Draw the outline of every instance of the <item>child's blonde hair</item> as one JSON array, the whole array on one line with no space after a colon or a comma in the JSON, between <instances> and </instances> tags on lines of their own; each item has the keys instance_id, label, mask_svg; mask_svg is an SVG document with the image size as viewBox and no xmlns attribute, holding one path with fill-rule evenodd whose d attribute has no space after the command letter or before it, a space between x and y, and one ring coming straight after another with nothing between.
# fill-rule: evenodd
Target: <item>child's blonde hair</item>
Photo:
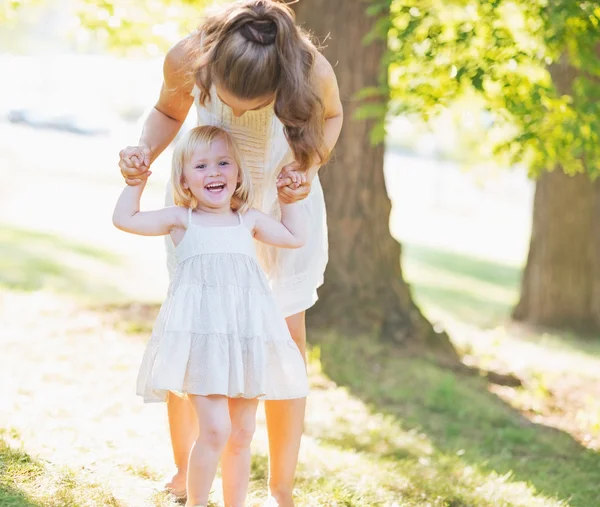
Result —
<instances>
[{"instance_id":1,"label":"child's blonde hair","mask_svg":"<svg viewBox=\"0 0 600 507\"><path fill-rule=\"evenodd\" d=\"M200 147L202 149L209 147L212 142L221 137L225 139L239 169L237 186L231 201L231 209L243 213L251 207L253 197L251 177L243 159L241 151L232 136L224 130L215 126L201 126L192 129L182 136L175 146L172 161L172 171L171 180L173 192L174 203L179 206L194 208L198 207L198 202L189 189L184 188L183 168L190 160L195 150Z\"/></svg>"}]
</instances>

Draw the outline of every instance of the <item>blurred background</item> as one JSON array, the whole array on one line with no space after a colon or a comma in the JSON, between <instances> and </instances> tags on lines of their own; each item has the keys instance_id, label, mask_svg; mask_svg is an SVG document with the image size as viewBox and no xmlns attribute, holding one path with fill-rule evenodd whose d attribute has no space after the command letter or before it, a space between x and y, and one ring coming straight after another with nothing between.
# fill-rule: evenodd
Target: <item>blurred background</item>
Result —
<instances>
[{"instance_id":1,"label":"blurred background","mask_svg":"<svg viewBox=\"0 0 600 507\"><path fill-rule=\"evenodd\" d=\"M600 236L596 176L598 164L598 2L479 1L343 0L302 0L293 6L300 23L315 34L336 72L347 117L333 161L321 173L329 212L330 263L318 305L309 314L309 368L312 387L296 491L298 506L600 506ZM0 320L0 506L168 506L176 503L160 490L172 467L165 406L145 406L133 393L138 364L167 284L163 239L129 236L111 226L112 209L123 185L117 165L119 149L137 142L143 121L159 94L165 50L196 27L208 2L175 0L5 0L0 6ZM263 413L255 440L250 505L260 505L266 494L267 452ZM162 206L171 157L168 149L156 162L142 203L146 210ZM222 505L217 482L211 505Z\"/></svg>"}]
</instances>

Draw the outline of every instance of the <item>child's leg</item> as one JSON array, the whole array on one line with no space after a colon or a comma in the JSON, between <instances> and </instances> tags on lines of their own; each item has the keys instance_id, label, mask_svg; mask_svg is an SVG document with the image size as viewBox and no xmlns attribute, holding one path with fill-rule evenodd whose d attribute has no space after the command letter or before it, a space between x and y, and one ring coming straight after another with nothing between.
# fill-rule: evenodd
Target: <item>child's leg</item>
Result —
<instances>
[{"instance_id":1,"label":"child's leg","mask_svg":"<svg viewBox=\"0 0 600 507\"><path fill-rule=\"evenodd\" d=\"M169 426L174 459L176 468L176 473L166 487L177 494L183 494L186 488L187 468L191 448L198 436L197 419L192 406L187 398L183 398L173 393L169 393L167 401Z\"/></svg>"},{"instance_id":2,"label":"child's leg","mask_svg":"<svg viewBox=\"0 0 600 507\"><path fill-rule=\"evenodd\" d=\"M221 454L231 433L231 425L229 415L228 399L223 396L206 396L188 395L197 417L199 425L199 432L198 437L192 448L189 458L188 468L187 487L188 500L186 506L206 505Z\"/></svg>"},{"instance_id":3,"label":"child's leg","mask_svg":"<svg viewBox=\"0 0 600 507\"><path fill-rule=\"evenodd\" d=\"M231 433L222 457L222 474L224 499L225 507L244 507L246 498L250 473L250 446L255 428L256 412L258 403L258 399L229 398L229 408L232 427Z\"/></svg>"}]
</instances>

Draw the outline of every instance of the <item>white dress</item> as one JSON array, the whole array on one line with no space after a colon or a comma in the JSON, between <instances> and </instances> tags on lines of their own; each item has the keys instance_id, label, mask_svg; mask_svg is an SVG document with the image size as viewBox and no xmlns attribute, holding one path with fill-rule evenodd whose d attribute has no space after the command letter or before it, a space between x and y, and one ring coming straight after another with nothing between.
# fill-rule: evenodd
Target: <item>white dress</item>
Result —
<instances>
[{"instance_id":1,"label":"white dress","mask_svg":"<svg viewBox=\"0 0 600 507\"><path fill-rule=\"evenodd\" d=\"M213 87L210 101L203 107L199 101L199 89L194 87L193 92L198 118L198 125L216 125L229 132L239 144L252 177L255 197L253 207L278 217L279 209L277 200L276 179L282 167L293 161L293 154L286 139L281 121L275 116L273 103L255 111L248 111L240 117L235 117L230 108L220 100ZM325 204L322 188L318 176L313 180L311 192L308 197L300 202L308 224L308 236L306 245L298 249L277 249L259 244L257 248L259 259L266 273L278 304L285 317L301 312L313 306L317 299L316 289L323 283L323 277L328 258L327 230ZM175 267L173 242L167 236L167 264L171 275ZM166 200L168 205L172 204L172 193L168 187Z\"/></svg>"},{"instance_id":2,"label":"white dress","mask_svg":"<svg viewBox=\"0 0 600 507\"><path fill-rule=\"evenodd\" d=\"M187 231L175 250L177 266L170 282L167 297L160 310L151 337L144 354L137 382L137 392L147 402L165 401L167 392L276 400L300 398L307 396L308 386L305 365L301 354L290 334L283 316L276 304L264 273L257 260L253 236L239 215L239 225L226 227L207 227L192 223L192 214L190 209Z\"/></svg>"}]
</instances>

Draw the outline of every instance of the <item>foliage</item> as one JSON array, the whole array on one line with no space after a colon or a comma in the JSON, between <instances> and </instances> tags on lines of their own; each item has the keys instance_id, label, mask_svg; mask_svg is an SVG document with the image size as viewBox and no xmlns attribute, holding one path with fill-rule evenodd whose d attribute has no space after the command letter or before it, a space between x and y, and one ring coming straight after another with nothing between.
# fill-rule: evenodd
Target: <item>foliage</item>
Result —
<instances>
[{"instance_id":1,"label":"foliage","mask_svg":"<svg viewBox=\"0 0 600 507\"><path fill-rule=\"evenodd\" d=\"M360 117L373 117L382 120L372 136L375 141L383 140L385 133L381 125L388 115L414 115L426 121L460 101L476 102L483 112L479 121L481 133L480 155L485 158L497 157L506 163L527 163L533 175L560 164L568 174L587 170L593 178L599 174L600 150L598 139L600 128L600 1L549 0L366 0L367 15L375 17L374 30L365 42L378 37L388 39L389 50L382 68L387 69L381 86L363 90L359 95L367 104L359 112ZM112 0L78 0L77 5L82 28L93 31L111 50L142 49L145 53L158 54L197 26L202 11L211 0L134 0L127 2ZM0 21L11 16L18 5L36 0L7 0L0 9ZM571 72L575 80L557 90L556 77L563 78Z\"/></svg>"},{"instance_id":2,"label":"foliage","mask_svg":"<svg viewBox=\"0 0 600 507\"><path fill-rule=\"evenodd\" d=\"M0 3L0 24L4 25L16 19L19 9L39 2L41 0L2 0Z\"/></svg>"},{"instance_id":3,"label":"foliage","mask_svg":"<svg viewBox=\"0 0 600 507\"><path fill-rule=\"evenodd\" d=\"M170 46L195 29L199 23L204 8L215 3L209 0L133 0L126 2L115 0L81 0L78 4L78 14L83 28L94 33L112 50L124 51L139 50L151 55L163 52Z\"/></svg>"},{"instance_id":4,"label":"foliage","mask_svg":"<svg viewBox=\"0 0 600 507\"><path fill-rule=\"evenodd\" d=\"M600 130L600 111L597 99L600 95L600 66L597 47L600 36L600 2L561 0L551 2L544 0L372 0L368 14L378 17L372 37L388 37L389 50L386 62L389 66L390 110L391 114L415 114L425 120L437 115L454 102L467 96L481 101L483 110L482 129L486 131L481 146L482 153L503 157L510 163L527 161L533 173L560 165L570 174L586 170L596 177L600 160L598 137ZM563 79L572 73L575 80L559 93L550 73Z\"/></svg>"}]
</instances>

